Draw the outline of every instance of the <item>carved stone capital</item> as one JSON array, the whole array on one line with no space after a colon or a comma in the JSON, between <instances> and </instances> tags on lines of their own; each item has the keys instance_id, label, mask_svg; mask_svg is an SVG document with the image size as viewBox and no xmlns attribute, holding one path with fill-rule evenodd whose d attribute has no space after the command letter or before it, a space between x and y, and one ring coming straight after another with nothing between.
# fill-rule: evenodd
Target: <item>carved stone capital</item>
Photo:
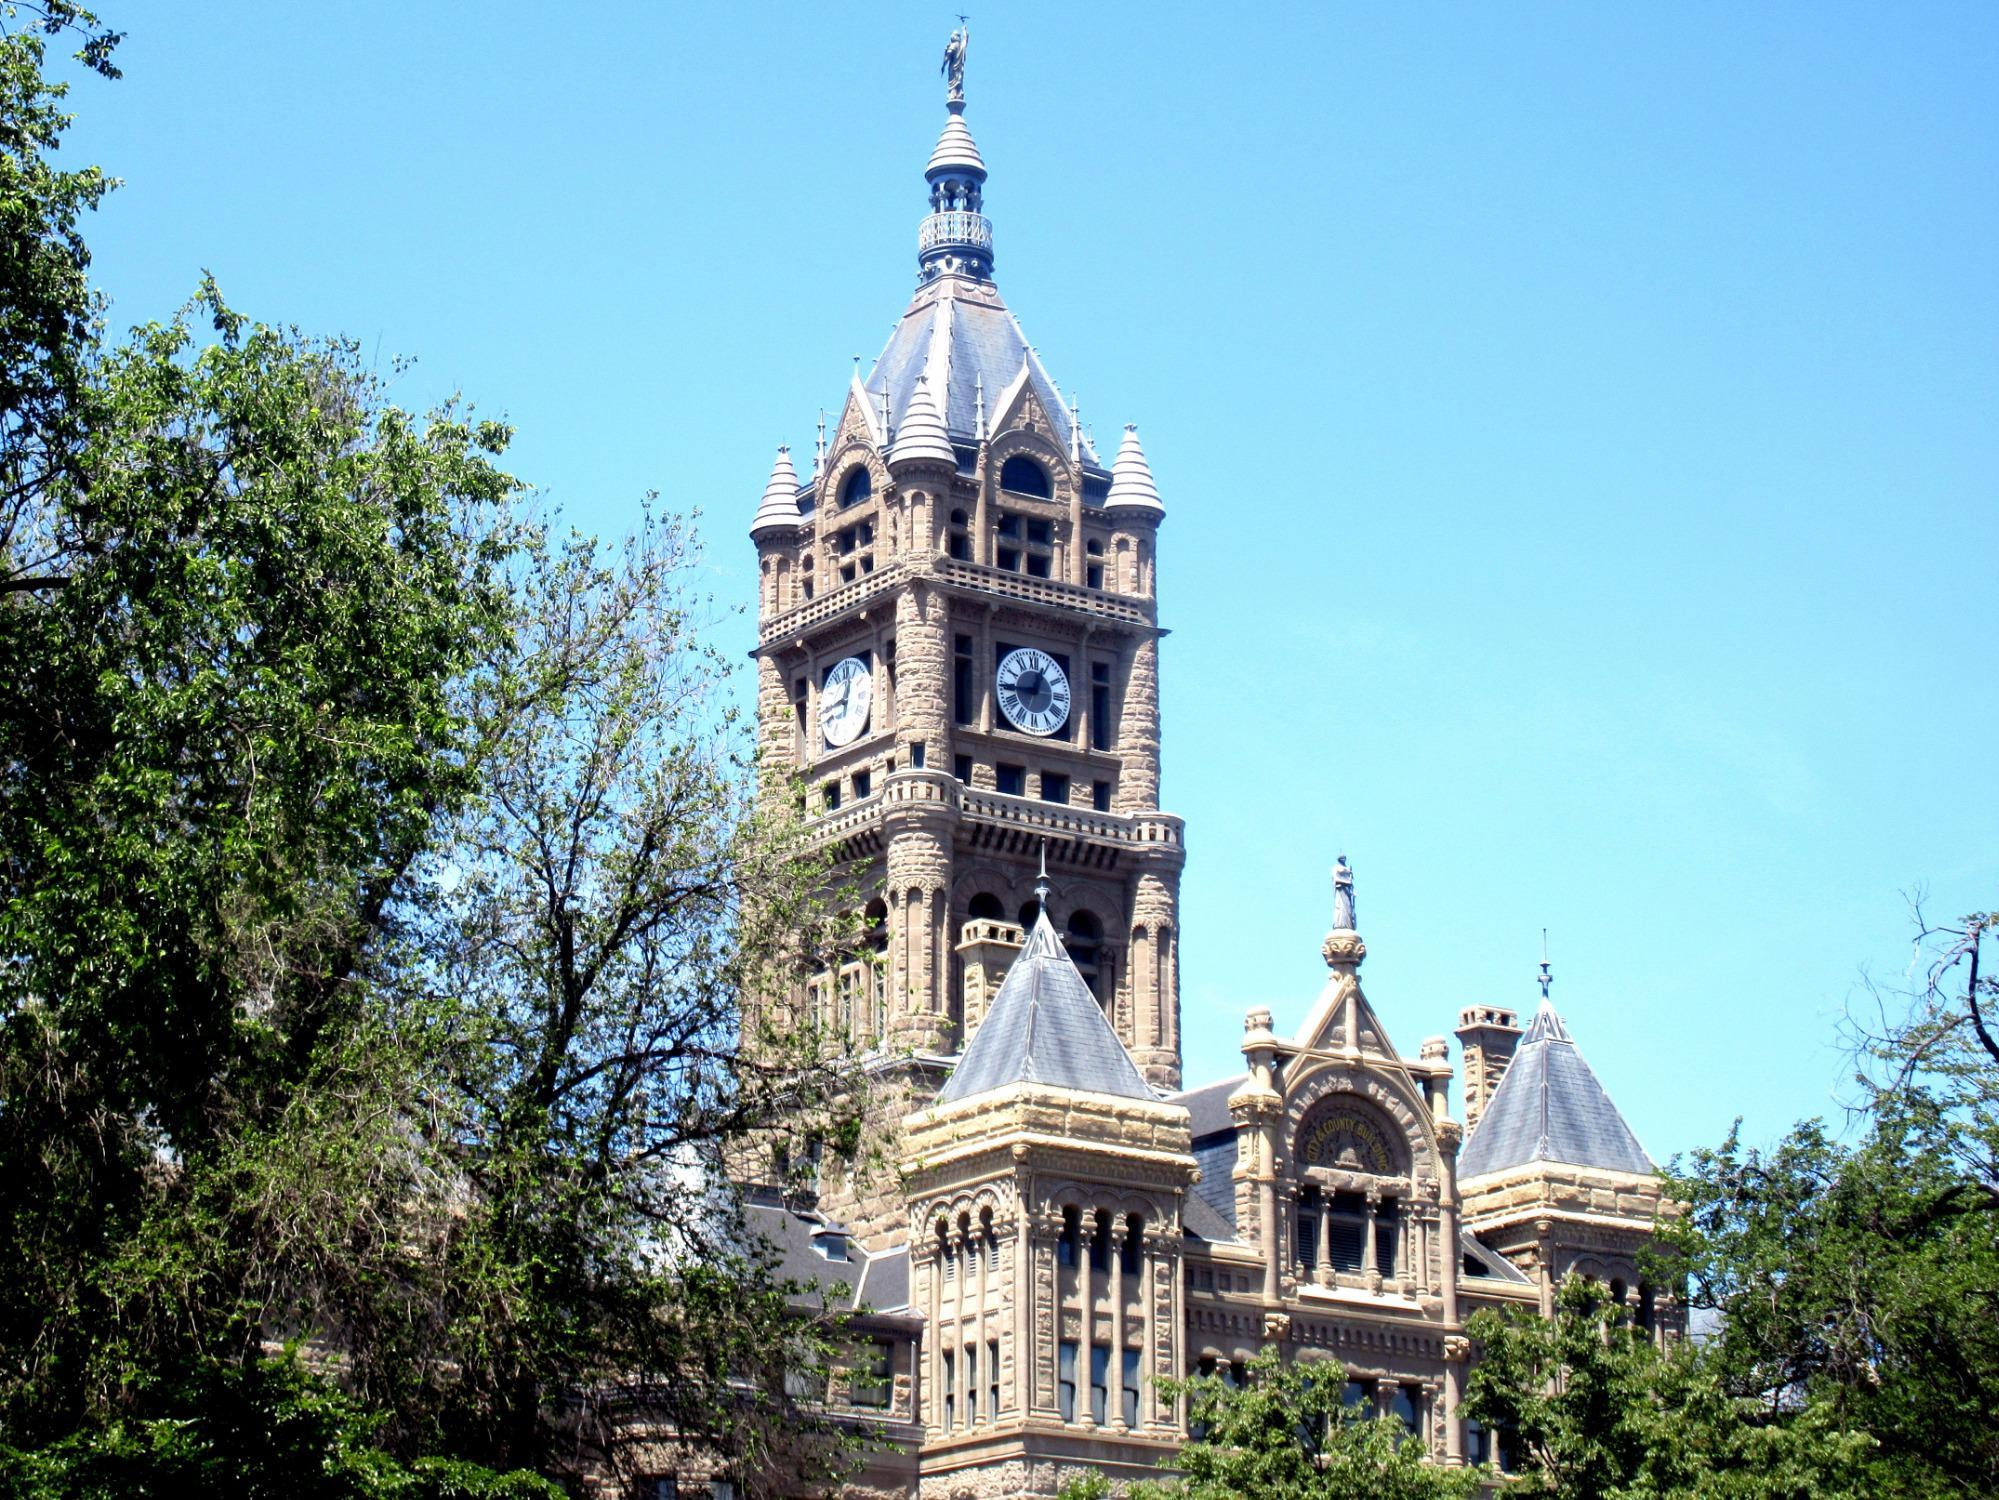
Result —
<instances>
[{"instance_id":1,"label":"carved stone capital","mask_svg":"<svg viewBox=\"0 0 1999 1500\"><path fill-rule=\"evenodd\" d=\"M1328 934L1322 946L1322 956L1330 968L1347 965L1358 966L1364 959L1366 952L1365 944L1356 932L1336 930Z\"/></svg>"},{"instance_id":2,"label":"carved stone capital","mask_svg":"<svg viewBox=\"0 0 1999 1500\"><path fill-rule=\"evenodd\" d=\"M1269 1311L1264 1314L1263 1325L1264 1338L1269 1341L1280 1342L1288 1339L1292 1322L1291 1315L1281 1311Z\"/></svg>"},{"instance_id":3,"label":"carved stone capital","mask_svg":"<svg viewBox=\"0 0 1999 1500\"><path fill-rule=\"evenodd\" d=\"M1469 1338L1458 1334L1446 1335L1443 1341L1444 1359L1450 1363L1463 1363L1469 1359L1471 1351L1471 1342Z\"/></svg>"}]
</instances>

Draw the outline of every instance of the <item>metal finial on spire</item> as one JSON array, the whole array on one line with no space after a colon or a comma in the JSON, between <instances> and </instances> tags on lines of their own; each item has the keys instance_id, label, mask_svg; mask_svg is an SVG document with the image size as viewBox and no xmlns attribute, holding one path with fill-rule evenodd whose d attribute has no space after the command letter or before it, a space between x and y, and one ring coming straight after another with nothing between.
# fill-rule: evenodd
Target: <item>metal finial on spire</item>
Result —
<instances>
[{"instance_id":1,"label":"metal finial on spire","mask_svg":"<svg viewBox=\"0 0 1999 1500\"><path fill-rule=\"evenodd\" d=\"M823 407L819 409L813 474L816 480L824 474L827 451L826 419L828 415Z\"/></svg>"},{"instance_id":2,"label":"metal finial on spire","mask_svg":"<svg viewBox=\"0 0 1999 1500\"><path fill-rule=\"evenodd\" d=\"M1543 1000L1548 1001L1552 984L1552 976L1548 953L1547 930L1544 926L1542 934L1543 940L1543 957L1540 963L1537 979Z\"/></svg>"},{"instance_id":3,"label":"metal finial on spire","mask_svg":"<svg viewBox=\"0 0 1999 1500\"><path fill-rule=\"evenodd\" d=\"M1046 858L1047 850L1047 840L1045 836L1040 839L1040 864L1035 891L1038 904L1042 912L1046 913L1050 887L1048 879Z\"/></svg>"},{"instance_id":4,"label":"metal finial on spire","mask_svg":"<svg viewBox=\"0 0 1999 1500\"><path fill-rule=\"evenodd\" d=\"M986 417L983 390L982 373L975 371L975 416L974 433L975 441L982 443L986 440Z\"/></svg>"},{"instance_id":5,"label":"metal finial on spire","mask_svg":"<svg viewBox=\"0 0 1999 1500\"><path fill-rule=\"evenodd\" d=\"M1080 464L1081 458L1080 403L1073 392L1069 407L1070 427L1070 459L1072 464Z\"/></svg>"}]
</instances>

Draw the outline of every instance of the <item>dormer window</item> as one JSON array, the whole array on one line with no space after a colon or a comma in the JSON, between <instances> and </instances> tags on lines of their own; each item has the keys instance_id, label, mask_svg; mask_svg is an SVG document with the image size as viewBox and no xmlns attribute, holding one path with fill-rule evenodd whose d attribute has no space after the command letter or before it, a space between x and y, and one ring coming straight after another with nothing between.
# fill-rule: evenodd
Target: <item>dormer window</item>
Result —
<instances>
[{"instance_id":1,"label":"dormer window","mask_svg":"<svg viewBox=\"0 0 1999 1500\"><path fill-rule=\"evenodd\" d=\"M844 508L858 504L870 498L872 493L871 475L864 465L853 470L843 482L839 494L839 504Z\"/></svg>"},{"instance_id":2,"label":"dormer window","mask_svg":"<svg viewBox=\"0 0 1999 1500\"><path fill-rule=\"evenodd\" d=\"M1047 471L1036 461L1024 455L1015 455L1005 461L1001 469L1000 484L1002 488L1017 494L1043 499L1052 498L1052 484Z\"/></svg>"}]
</instances>

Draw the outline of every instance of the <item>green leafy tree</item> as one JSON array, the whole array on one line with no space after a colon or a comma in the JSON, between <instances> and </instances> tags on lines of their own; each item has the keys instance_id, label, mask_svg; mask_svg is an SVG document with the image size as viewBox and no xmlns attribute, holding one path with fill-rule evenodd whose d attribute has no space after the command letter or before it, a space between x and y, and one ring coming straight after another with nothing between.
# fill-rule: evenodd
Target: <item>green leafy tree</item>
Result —
<instances>
[{"instance_id":1,"label":"green leafy tree","mask_svg":"<svg viewBox=\"0 0 1999 1500\"><path fill-rule=\"evenodd\" d=\"M453 405L419 418L392 405L353 347L243 320L207 285L189 309L113 348L102 343L77 223L106 180L50 169L64 123L42 71L46 38L86 18L54 5L0 41L14 312L0 348L12 381L0 620L0 1243L0 1413L16 1479L51 1492L178 1492L185 1477L264 1463L236 1439L253 1408L300 1436L288 1459L473 1492L516 1465L560 1472L667 1425L736 1459L747 1483L825 1470L825 1433L798 1404L838 1327L807 1318L743 1229L722 1167L758 1133L795 1123L841 1145L846 1082L811 1029L741 1012L740 994L782 991L821 941L820 875L782 818L747 799L743 730L721 707L720 660L701 649L688 532L651 523L620 549L551 541L518 519L523 491L500 466L510 432ZM106 62L107 34L85 28L84 61Z\"/></svg>"},{"instance_id":2,"label":"green leafy tree","mask_svg":"<svg viewBox=\"0 0 1999 1500\"><path fill-rule=\"evenodd\" d=\"M1214 1375L1169 1383L1172 1398L1186 1400L1194 1437L1171 1462L1179 1478L1130 1486L1132 1500L1236 1500L1244 1495L1272 1500L1451 1500L1477 1492L1477 1471L1441 1467L1426 1461L1425 1447L1393 1419L1366 1419L1344 1404L1346 1372L1334 1363L1287 1363L1272 1349L1248 1363L1245 1382L1233 1387Z\"/></svg>"},{"instance_id":3,"label":"green leafy tree","mask_svg":"<svg viewBox=\"0 0 1999 1500\"><path fill-rule=\"evenodd\" d=\"M1478 1346L1467 1389L1466 1413L1491 1430L1511 1432L1526 1460L1524 1485L1569 1500L1628 1500L1728 1496L1751 1500L1822 1500L1870 1493L1855 1480L1855 1465L1872 1447L1867 1437L1836 1428L1827 1413L1767 1412L1729 1392L1715 1365L1691 1344L1661 1350L1647 1333L1630 1326L1597 1283L1577 1276L1562 1283L1552 1321L1530 1310L1479 1311L1467 1325Z\"/></svg>"}]
</instances>

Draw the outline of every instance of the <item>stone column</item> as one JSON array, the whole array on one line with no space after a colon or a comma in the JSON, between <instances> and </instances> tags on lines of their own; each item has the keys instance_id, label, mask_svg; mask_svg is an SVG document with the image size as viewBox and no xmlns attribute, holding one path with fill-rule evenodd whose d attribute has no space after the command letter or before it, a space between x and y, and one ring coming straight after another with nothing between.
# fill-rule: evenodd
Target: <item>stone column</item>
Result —
<instances>
[{"instance_id":1,"label":"stone column","mask_svg":"<svg viewBox=\"0 0 1999 1500\"><path fill-rule=\"evenodd\" d=\"M1463 1424L1461 1410L1465 1362L1469 1356L1470 1342L1461 1335L1450 1335L1444 1341L1446 1362L1444 1374L1442 1416L1446 1462L1454 1466L1462 1465L1465 1461Z\"/></svg>"},{"instance_id":2,"label":"stone column","mask_svg":"<svg viewBox=\"0 0 1999 1500\"><path fill-rule=\"evenodd\" d=\"M1128 954L1129 1027L1125 1039L1148 1083L1177 1090L1181 1078L1177 949L1179 869L1184 856L1177 848L1157 846L1141 849L1133 889Z\"/></svg>"},{"instance_id":3,"label":"stone column","mask_svg":"<svg viewBox=\"0 0 1999 1500\"><path fill-rule=\"evenodd\" d=\"M1116 743L1121 765L1113 811L1126 815L1160 807L1160 725L1157 636L1148 633L1133 648L1126 674Z\"/></svg>"},{"instance_id":4,"label":"stone column","mask_svg":"<svg viewBox=\"0 0 1999 1500\"><path fill-rule=\"evenodd\" d=\"M1314 1280L1322 1287L1332 1287L1335 1283L1335 1275L1330 1256L1330 1243L1331 1199L1322 1193L1317 1222L1316 1260Z\"/></svg>"},{"instance_id":5,"label":"stone column","mask_svg":"<svg viewBox=\"0 0 1999 1500\"><path fill-rule=\"evenodd\" d=\"M1094 1319L1092 1265L1097 1224L1093 1213L1085 1213L1079 1220L1079 1238L1077 1260L1077 1283L1080 1303L1078 1360L1076 1374L1077 1396L1077 1422L1084 1427L1094 1427L1092 1366L1094 1343Z\"/></svg>"},{"instance_id":6,"label":"stone column","mask_svg":"<svg viewBox=\"0 0 1999 1500\"><path fill-rule=\"evenodd\" d=\"M926 1262L929 1286L928 1351L924 1362L926 1367L928 1426L941 1429L943 1413L943 1388L941 1376L942 1328L942 1282L941 1247L933 1241Z\"/></svg>"},{"instance_id":7,"label":"stone column","mask_svg":"<svg viewBox=\"0 0 1999 1500\"><path fill-rule=\"evenodd\" d=\"M1371 1186L1366 1192L1366 1216L1362 1252L1362 1272L1378 1291L1381 1273L1377 1263L1377 1239L1380 1198L1378 1191Z\"/></svg>"},{"instance_id":8,"label":"stone column","mask_svg":"<svg viewBox=\"0 0 1999 1500\"><path fill-rule=\"evenodd\" d=\"M1459 1279L1462 1260L1460 1206L1457 1185L1457 1155L1463 1136L1463 1128L1457 1122L1446 1119L1437 1124L1440 1166L1438 1214L1438 1265L1443 1317L1447 1325L1455 1326L1459 1320Z\"/></svg>"}]
</instances>

